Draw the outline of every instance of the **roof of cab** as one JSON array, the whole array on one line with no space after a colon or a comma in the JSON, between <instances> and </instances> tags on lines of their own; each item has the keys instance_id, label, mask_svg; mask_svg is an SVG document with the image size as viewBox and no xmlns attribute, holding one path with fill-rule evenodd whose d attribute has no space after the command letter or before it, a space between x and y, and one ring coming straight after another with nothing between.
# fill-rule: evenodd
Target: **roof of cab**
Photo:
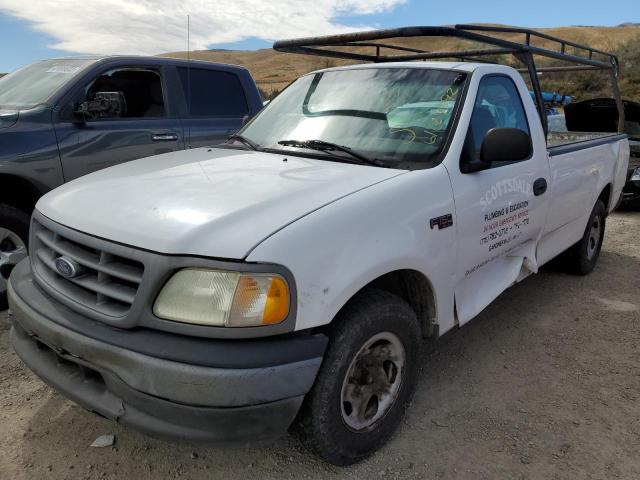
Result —
<instances>
[{"instance_id":1,"label":"roof of cab","mask_svg":"<svg viewBox=\"0 0 640 480\"><path fill-rule=\"evenodd\" d=\"M185 59L171 57L151 56L123 55L106 55L102 56L92 55L83 55L81 56L72 56L52 58L48 60L93 60L97 63L102 62L106 63L112 61L137 62L143 61L146 63L151 63L159 65L197 66L209 67L216 66L222 66L228 68L249 71L246 67L239 65L229 64L217 62L213 62L201 60Z\"/></svg>"},{"instance_id":2,"label":"roof of cab","mask_svg":"<svg viewBox=\"0 0 640 480\"><path fill-rule=\"evenodd\" d=\"M334 67L318 70L310 73L359 69L384 68L423 68L428 69L451 70L463 72L472 72L481 67L485 67L489 65L492 67L500 67L501 65L494 64L467 62L424 61L407 61L405 62L393 62L371 63L358 64Z\"/></svg>"}]
</instances>

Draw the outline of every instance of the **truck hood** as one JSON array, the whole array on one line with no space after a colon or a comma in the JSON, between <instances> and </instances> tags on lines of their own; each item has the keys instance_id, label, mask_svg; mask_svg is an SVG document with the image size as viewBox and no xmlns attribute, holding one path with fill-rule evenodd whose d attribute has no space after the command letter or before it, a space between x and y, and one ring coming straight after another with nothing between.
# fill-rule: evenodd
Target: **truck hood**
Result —
<instances>
[{"instance_id":1,"label":"truck hood","mask_svg":"<svg viewBox=\"0 0 640 480\"><path fill-rule=\"evenodd\" d=\"M187 254L232 259L244 259L256 245L278 230L322 206L374 184L405 173L405 171L266 153L218 148L205 148L150 157L103 170L70 182L42 197L35 208L52 220L79 231L128 245L168 254Z\"/></svg>"}]
</instances>

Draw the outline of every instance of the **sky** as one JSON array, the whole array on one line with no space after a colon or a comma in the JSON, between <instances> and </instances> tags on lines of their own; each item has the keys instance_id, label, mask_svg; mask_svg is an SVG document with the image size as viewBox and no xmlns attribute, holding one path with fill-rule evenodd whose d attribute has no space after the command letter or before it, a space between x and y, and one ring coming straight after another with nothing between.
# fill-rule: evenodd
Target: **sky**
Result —
<instances>
[{"instance_id":1,"label":"sky","mask_svg":"<svg viewBox=\"0 0 640 480\"><path fill-rule=\"evenodd\" d=\"M0 0L0 72L9 72L40 59L79 54L152 54L187 50L187 14L190 19L190 49L195 50L211 48L244 49L269 48L274 40L377 28L387 28L414 25L445 25L459 23L498 23L530 27L547 27L573 25L616 25L628 22L640 23L640 8L637 0L457 0L450 2L439 0L179 0Z\"/></svg>"}]
</instances>

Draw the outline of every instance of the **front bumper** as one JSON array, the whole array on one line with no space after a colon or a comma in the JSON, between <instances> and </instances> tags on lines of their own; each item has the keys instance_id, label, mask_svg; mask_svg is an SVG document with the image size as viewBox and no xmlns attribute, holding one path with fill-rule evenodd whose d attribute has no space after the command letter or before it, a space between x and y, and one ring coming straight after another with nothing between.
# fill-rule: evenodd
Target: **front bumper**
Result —
<instances>
[{"instance_id":1,"label":"front bumper","mask_svg":"<svg viewBox=\"0 0 640 480\"><path fill-rule=\"evenodd\" d=\"M623 202L628 203L640 203L640 181L631 181L630 178L633 171L629 172L627 183L624 186L621 198Z\"/></svg>"},{"instance_id":2,"label":"front bumper","mask_svg":"<svg viewBox=\"0 0 640 480\"><path fill-rule=\"evenodd\" d=\"M284 434L297 414L305 394L310 390L320 365L327 340L322 334L255 340L214 340L141 330L129 331L106 326L81 316L55 300L34 284L28 261L23 261L12 273L9 286L9 300L13 322L11 337L14 348L23 361L41 378L61 393L85 408L110 419L157 437L214 443L268 440ZM282 355L282 351L291 351L291 358ZM158 350L151 355L155 344ZM272 349L280 353L274 357Z\"/></svg>"},{"instance_id":3,"label":"front bumper","mask_svg":"<svg viewBox=\"0 0 640 480\"><path fill-rule=\"evenodd\" d=\"M632 151L629 160L629 166L627 174L627 181L623 189L621 198L622 202L629 204L632 203L636 203L640 204L640 181L636 180L631 180L631 178L636 169L640 168L640 146L636 146L635 149L632 145Z\"/></svg>"}]
</instances>

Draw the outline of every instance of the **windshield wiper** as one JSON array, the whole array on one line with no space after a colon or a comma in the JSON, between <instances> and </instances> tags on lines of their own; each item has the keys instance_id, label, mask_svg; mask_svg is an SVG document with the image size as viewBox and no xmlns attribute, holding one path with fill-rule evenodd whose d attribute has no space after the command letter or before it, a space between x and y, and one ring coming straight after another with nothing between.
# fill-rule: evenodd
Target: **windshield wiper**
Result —
<instances>
[{"instance_id":1,"label":"windshield wiper","mask_svg":"<svg viewBox=\"0 0 640 480\"><path fill-rule=\"evenodd\" d=\"M373 158L369 158L361 154L354 152L351 148L337 144L320 140L282 140L277 142L279 145L316 150L325 152L338 151L346 153L351 156L350 162L362 165L368 165L388 168L388 166L378 159Z\"/></svg>"},{"instance_id":2,"label":"windshield wiper","mask_svg":"<svg viewBox=\"0 0 640 480\"><path fill-rule=\"evenodd\" d=\"M228 137L226 141L230 141L234 140L239 142L253 150L257 151L259 149L259 145L254 142L251 140L239 134L233 134Z\"/></svg>"}]
</instances>

